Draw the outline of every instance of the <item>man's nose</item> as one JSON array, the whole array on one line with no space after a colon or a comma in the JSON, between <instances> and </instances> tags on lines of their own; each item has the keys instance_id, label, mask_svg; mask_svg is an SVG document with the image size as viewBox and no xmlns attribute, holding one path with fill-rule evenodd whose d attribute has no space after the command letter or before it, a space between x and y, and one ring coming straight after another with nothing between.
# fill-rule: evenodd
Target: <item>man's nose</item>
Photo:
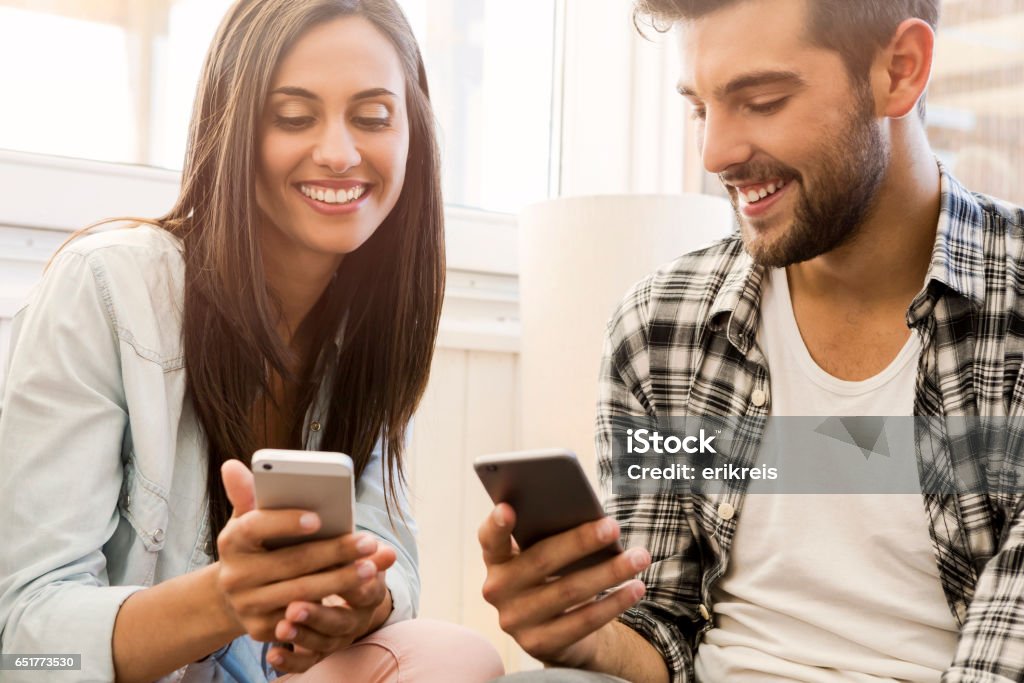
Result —
<instances>
[{"instance_id":1,"label":"man's nose","mask_svg":"<svg viewBox=\"0 0 1024 683\"><path fill-rule=\"evenodd\" d=\"M710 173L718 175L730 168L748 162L752 155L753 147L742 125L725 116L709 112L699 129L698 142L704 167Z\"/></svg>"}]
</instances>

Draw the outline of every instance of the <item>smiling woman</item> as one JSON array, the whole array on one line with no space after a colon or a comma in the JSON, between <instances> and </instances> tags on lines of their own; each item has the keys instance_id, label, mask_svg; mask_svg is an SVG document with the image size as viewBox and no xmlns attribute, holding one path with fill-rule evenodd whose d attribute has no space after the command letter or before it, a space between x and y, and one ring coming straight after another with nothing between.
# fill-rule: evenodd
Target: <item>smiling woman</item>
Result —
<instances>
[{"instance_id":1,"label":"smiling woman","mask_svg":"<svg viewBox=\"0 0 1024 683\"><path fill-rule=\"evenodd\" d=\"M363 17L346 17L313 28L278 66L260 125L260 168L257 185L257 201L277 230L269 230L263 240L273 246L272 253L289 254L306 265L302 272L328 277L336 269L339 256L361 246L394 208L403 185L409 146L409 126L404 103L406 98L401 61L386 37ZM346 65L351 68L324 69L329 64Z\"/></svg>"},{"instance_id":2,"label":"smiling woman","mask_svg":"<svg viewBox=\"0 0 1024 683\"><path fill-rule=\"evenodd\" d=\"M6 652L73 651L84 655L74 679L107 680L267 680L289 671L304 683L345 676L392 681L400 661L422 681L487 680L502 672L496 654L480 637L454 626L415 620L419 594L417 552L404 487L403 455L408 425L425 387L438 327L444 280L443 218L436 144L424 66L408 24L393 0L240 0L229 10L209 50L197 94L179 198L167 214L134 227L78 236L56 254L37 292L15 319L0 431L0 464L10 475L0 480L0 545L8 549L0 576L0 649ZM272 551L263 546L266 538L313 532L320 522L301 526L301 511L254 510L250 454L265 447L349 453L356 472L356 533Z\"/></svg>"}]
</instances>

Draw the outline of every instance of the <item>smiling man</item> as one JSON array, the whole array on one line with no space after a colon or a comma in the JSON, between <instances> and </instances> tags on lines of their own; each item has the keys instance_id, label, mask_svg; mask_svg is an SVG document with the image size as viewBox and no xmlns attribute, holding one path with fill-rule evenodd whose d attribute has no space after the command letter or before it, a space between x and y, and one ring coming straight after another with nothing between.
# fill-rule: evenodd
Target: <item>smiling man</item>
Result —
<instances>
[{"instance_id":1,"label":"smiling man","mask_svg":"<svg viewBox=\"0 0 1024 683\"><path fill-rule=\"evenodd\" d=\"M755 419L793 415L1010 416L1024 414L1024 381L1020 376L1023 320L1024 211L965 189L938 163L927 141L923 122L940 0L645 0L637 12L679 30L682 67L678 90L692 104L704 166L720 179L733 201L739 228L737 235L678 259L634 287L610 321L601 378L597 442L602 479L607 486L612 472L612 417L743 416ZM516 511L500 504L479 529L488 573L483 594L498 609L502 625L527 651L557 669L518 676L532 680L731 681L893 681L1001 683L1024 680L1024 499L1019 492L748 496L742 482L719 495L679 490L677 495L610 495L605 502L609 518L551 537L521 552L511 540ZM547 575L619 537L629 551L596 567L553 579ZM767 431L745 435L754 449L770 441Z\"/></svg>"}]
</instances>

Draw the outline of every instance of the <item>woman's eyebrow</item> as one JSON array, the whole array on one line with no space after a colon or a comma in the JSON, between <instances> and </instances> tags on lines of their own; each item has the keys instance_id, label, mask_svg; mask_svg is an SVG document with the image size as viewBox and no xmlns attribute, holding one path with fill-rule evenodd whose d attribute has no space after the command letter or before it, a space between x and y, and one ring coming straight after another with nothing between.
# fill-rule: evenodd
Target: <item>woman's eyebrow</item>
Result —
<instances>
[{"instance_id":1,"label":"woman's eyebrow","mask_svg":"<svg viewBox=\"0 0 1024 683\"><path fill-rule=\"evenodd\" d=\"M278 94L299 97L319 102L321 99L318 95L304 88L293 86L281 86L271 91L271 95ZM352 100L359 100L372 98L382 96L388 96L397 98L396 94L385 88L371 88L357 93L350 98Z\"/></svg>"},{"instance_id":2,"label":"woman's eyebrow","mask_svg":"<svg viewBox=\"0 0 1024 683\"><path fill-rule=\"evenodd\" d=\"M355 94L350 98L353 100L367 99L382 96L389 96L395 98L399 97L395 93L385 88L374 88L365 90Z\"/></svg>"}]
</instances>

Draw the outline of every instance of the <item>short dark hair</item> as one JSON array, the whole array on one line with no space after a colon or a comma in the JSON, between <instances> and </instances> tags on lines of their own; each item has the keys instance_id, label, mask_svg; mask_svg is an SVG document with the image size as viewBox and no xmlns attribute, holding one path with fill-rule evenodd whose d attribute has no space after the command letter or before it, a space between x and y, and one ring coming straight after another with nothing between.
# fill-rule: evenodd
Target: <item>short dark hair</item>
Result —
<instances>
[{"instance_id":1,"label":"short dark hair","mask_svg":"<svg viewBox=\"0 0 1024 683\"><path fill-rule=\"evenodd\" d=\"M888 44L900 24L906 19L917 18L924 20L936 31L938 26L941 0L809 0L811 15L807 33L814 44L839 53L851 77L859 82L865 80L877 51ZM634 23L639 27L641 18L649 18L656 30L666 30L674 22L699 18L718 10L746 0L635 0L633 13Z\"/></svg>"}]
</instances>

